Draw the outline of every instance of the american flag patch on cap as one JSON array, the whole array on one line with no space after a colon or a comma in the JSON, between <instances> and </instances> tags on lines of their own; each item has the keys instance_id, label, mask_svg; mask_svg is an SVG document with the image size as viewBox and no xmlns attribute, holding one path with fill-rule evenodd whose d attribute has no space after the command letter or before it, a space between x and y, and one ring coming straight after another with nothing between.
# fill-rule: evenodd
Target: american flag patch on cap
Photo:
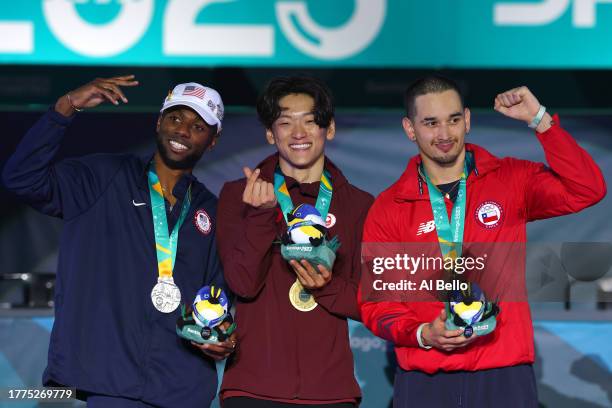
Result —
<instances>
[{"instance_id":1,"label":"american flag patch on cap","mask_svg":"<svg viewBox=\"0 0 612 408\"><path fill-rule=\"evenodd\" d=\"M205 95L206 91L204 88L196 86L191 85L187 86L186 86L182 94L182 95L186 95L198 97L198 98L203 99L204 95Z\"/></svg>"}]
</instances>

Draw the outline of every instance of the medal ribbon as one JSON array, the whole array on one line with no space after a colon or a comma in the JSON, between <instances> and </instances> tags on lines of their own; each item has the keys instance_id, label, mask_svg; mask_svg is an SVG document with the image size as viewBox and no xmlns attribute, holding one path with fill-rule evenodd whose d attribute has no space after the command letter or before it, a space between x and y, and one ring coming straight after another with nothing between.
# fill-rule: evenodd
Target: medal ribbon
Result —
<instances>
[{"instance_id":1,"label":"medal ribbon","mask_svg":"<svg viewBox=\"0 0 612 408\"><path fill-rule=\"evenodd\" d=\"M464 231L466 200L466 180L469 173L468 169L471 168L472 156L470 152L466 152L466 158L464 164L464 170L461 176L457 197L452 209L450 223L447 213L445 201L443 195L431 181L427 174L423 165L420 166L427 182L432 210L441 252L444 259L449 258L454 259L461 256Z\"/></svg>"},{"instance_id":2,"label":"medal ribbon","mask_svg":"<svg viewBox=\"0 0 612 408\"><path fill-rule=\"evenodd\" d=\"M189 210L191 199L191 185L183 201L181 212L178 220L170 234L168 232L168 225L164 199L161 184L155 171L154 164L151 163L148 174L148 178L154 228L159 278L170 280L172 279L178 244L178 232L186 217Z\"/></svg>"},{"instance_id":3,"label":"medal ribbon","mask_svg":"<svg viewBox=\"0 0 612 408\"><path fill-rule=\"evenodd\" d=\"M319 211L324 222L326 220L331 202L333 190L330 173L326 170L324 170L321 176L319 191L315 205L315 208ZM287 188L284 176L277 165L274 176L274 181L275 193L283 214L284 218L287 224L287 213L290 213L294 208L290 195Z\"/></svg>"}]
</instances>

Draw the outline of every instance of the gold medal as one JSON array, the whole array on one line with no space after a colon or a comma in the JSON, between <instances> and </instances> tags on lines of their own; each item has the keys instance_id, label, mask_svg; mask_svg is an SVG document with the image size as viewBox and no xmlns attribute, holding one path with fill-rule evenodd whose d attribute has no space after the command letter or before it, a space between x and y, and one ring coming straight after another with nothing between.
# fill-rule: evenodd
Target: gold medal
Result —
<instances>
[{"instance_id":1,"label":"gold medal","mask_svg":"<svg viewBox=\"0 0 612 408\"><path fill-rule=\"evenodd\" d=\"M314 296L307 291L297 279L296 280L291 287L289 293L289 299L294 308L300 311L304 312L308 312L312 310L318 306L318 305L314 299Z\"/></svg>"}]
</instances>

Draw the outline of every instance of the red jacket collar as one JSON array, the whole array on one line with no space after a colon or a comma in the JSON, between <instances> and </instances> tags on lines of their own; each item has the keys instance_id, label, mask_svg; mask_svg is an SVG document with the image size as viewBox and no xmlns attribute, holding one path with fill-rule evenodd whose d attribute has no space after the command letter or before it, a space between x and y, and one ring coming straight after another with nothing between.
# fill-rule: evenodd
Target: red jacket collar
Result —
<instances>
[{"instance_id":1,"label":"red jacket collar","mask_svg":"<svg viewBox=\"0 0 612 408\"><path fill-rule=\"evenodd\" d=\"M395 191L392 197L398 201L429 199L426 182L419 177L418 168L422 162L420 154L412 157L403 173L395 184ZM475 168L473 173L469 176L470 180L474 177L482 177L487 173L500 167L500 159L478 145L467 143L465 145L466 151L472 152L474 156Z\"/></svg>"}]
</instances>

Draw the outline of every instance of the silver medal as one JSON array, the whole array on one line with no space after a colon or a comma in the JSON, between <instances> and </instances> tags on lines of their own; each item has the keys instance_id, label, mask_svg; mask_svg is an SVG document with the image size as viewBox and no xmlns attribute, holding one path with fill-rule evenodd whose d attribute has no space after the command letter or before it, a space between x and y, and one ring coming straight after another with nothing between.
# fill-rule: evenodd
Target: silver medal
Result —
<instances>
[{"instance_id":1,"label":"silver medal","mask_svg":"<svg viewBox=\"0 0 612 408\"><path fill-rule=\"evenodd\" d=\"M166 279L162 279L160 278L154 287L151 292L151 299L154 306L157 310L163 313L170 313L176 310L180 304L181 298L180 290L174 282L172 278Z\"/></svg>"}]
</instances>

